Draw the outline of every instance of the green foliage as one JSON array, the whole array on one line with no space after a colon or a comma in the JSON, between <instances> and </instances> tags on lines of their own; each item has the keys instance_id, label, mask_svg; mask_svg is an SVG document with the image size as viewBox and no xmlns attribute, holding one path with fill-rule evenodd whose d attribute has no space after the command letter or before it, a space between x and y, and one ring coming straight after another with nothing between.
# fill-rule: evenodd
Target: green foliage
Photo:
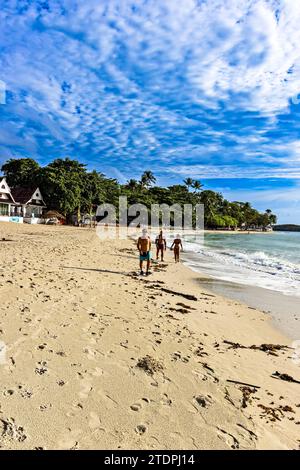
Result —
<instances>
[{"instance_id":1,"label":"green foliage","mask_svg":"<svg viewBox=\"0 0 300 470\"><path fill-rule=\"evenodd\" d=\"M83 187L81 191L81 206L84 212L86 212L92 216L94 207L104 202L105 196L105 189L104 185L105 177L101 173L97 173L95 170L90 173L86 173L84 179L84 183Z\"/></svg>"},{"instance_id":2,"label":"green foliage","mask_svg":"<svg viewBox=\"0 0 300 470\"><path fill-rule=\"evenodd\" d=\"M85 166L77 161L68 158L64 159L57 159L42 169L42 185L41 189L45 198L47 206L57 210L67 217L74 213L75 211L80 212L83 201L82 197L86 178L86 173Z\"/></svg>"},{"instance_id":3,"label":"green foliage","mask_svg":"<svg viewBox=\"0 0 300 470\"><path fill-rule=\"evenodd\" d=\"M38 164L35 160L28 158L21 159L11 159L6 162L1 168L1 170L5 176L8 184L11 188L20 186L25 187L31 187L32 184L37 186L36 182L39 177L39 170L40 168Z\"/></svg>"},{"instance_id":4,"label":"green foliage","mask_svg":"<svg viewBox=\"0 0 300 470\"><path fill-rule=\"evenodd\" d=\"M42 168L33 160L28 158L16 160L12 159L2 166L2 170L10 186L40 186L48 209L55 209L62 213L68 218L75 214L79 216L82 211L91 215L95 213L97 205L104 203L111 203L118 208L119 196L127 196L129 206L138 203L145 204L150 212L152 204L166 204L170 206L178 204L182 207L186 204L204 204L204 222L206 228L231 228L242 227L246 229L257 227L265 228L270 224L276 224L277 218L269 208L263 214L253 208L249 202L231 202L225 199L222 194L211 190L202 190L202 185L200 181L187 177L182 184L177 184L167 187L154 186L156 182L156 178L151 171L145 171L139 180L131 179L124 185L120 185L117 180L108 178L96 171L87 172L86 166L75 160L67 159L57 159ZM195 218L195 211L192 216Z\"/></svg>"},{"instance_id":5,"label":"green foliage","mask_svg":"<svg viewBox=\"0 0 300 470\"><path fill-rule=\"evenodd\" d=\"M140 184L141 182L142 187L147 188L148 188L157 181L156 180L156 179L151 171L148 170L144 172L141 178Z\"/></svg>"}]
</instances>

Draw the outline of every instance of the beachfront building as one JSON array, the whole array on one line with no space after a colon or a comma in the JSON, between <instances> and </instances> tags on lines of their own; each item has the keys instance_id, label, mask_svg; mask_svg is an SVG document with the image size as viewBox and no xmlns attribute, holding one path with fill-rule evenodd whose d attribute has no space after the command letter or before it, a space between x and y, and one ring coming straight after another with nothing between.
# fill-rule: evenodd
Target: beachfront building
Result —
<instances>
[{"instance_id":1,"label":"beachfront building","mask_svg":"<svg viewBox=\"0 0 300 470\"><path fill-rule=\"evenodd\" d=\"M11 193L11 191L7 183L5 178L1 178L3 179L0 179L0 221L9 221L10 218L14 209L16 203Z\"/></svg>"},{"instance_id":2,"label":"beachfront building","mask_svg":"<svg viewBox=\"0 0 300 470\"><path fill-rule=\"evenodd\" d=\"M16 188L10 189L5 178L0 178L0 221L8 222L27 223L43 223L44 221L42 217L43 212L46 207L43 197L39 188Z\"/></svg>"},{"instance_id":3,"label":"beachfront building","mask_svg":"<svg viewBox=\"0 0 300 470\"><path fill-rule=\"evenodd\" d=\"M25 223L42 223L42 214L46 207L43 197L39 188L14 188L10 191L15 202L12 215L16 217L22 217Z\"/></svg>"}]
</instances>

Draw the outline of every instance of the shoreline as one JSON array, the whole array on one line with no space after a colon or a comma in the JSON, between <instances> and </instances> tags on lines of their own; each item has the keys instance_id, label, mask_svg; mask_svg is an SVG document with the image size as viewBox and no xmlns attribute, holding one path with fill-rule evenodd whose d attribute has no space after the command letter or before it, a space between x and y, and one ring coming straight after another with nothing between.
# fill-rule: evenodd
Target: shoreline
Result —
<instances>
[{"instance_id":1,"label":"shoreline","mask_svg":"<svg viewBox=\"0 0 300 470\"><path fill-rule=\"evenodd\" d=\"M249 230L220 230L214 229L216 230L210 229L204 229L204 234L233 234L231 235L238 234L246 234L244 235L253 234L270 234L277 233L273 230L269 231Z\"/></svg>"},{"instance_id":2,"label":"shoreline","mask_svg":"<svg viewBox=\"0 0 300 470\"><path fill-rule=\"evenodd\" d=\"M212 275L201 272L201 268L193 264L193 258L188 256L184 252L183 262L186 266L199 276L198 280L200 284L211 292L229 299L237 301L257 310L270 315L270 322L285 335L292 340L298 340L300 337L300 326L299 305L300 299L295 296L285 294L281 292L266 288L217 278ZM285 314L288 310L288 315Z\"/></svg>"},{"instance_id":3,"label":"shoreline","mask_svg":"<svg viewBox=\"0 0 300 470\"><path fill-rule=\"evenodd\" d=\"M176 265L168 252L166 263L153 264L153 275L148 278L137 276L138 260L135 245L132 241L99 240L94 231L83 228L0 225L0 233L0 264L4 269L0 273L0 340L6 345L8 354L5 362L0 364L2 378L0 394L0 449L115 449L299 449L299 384L274 379L272 374L277 371L300 380L299 367L292 360L291 340L271 324L269 316L234 300L216 294L198 283L200 276L182 263ZM259 349L262 344L288 346L280 349ZM256 385L246 387L238 382ZM1 242L2 237L12 241Z\"/></svg>"},{"instance_id":4,"label":"shoreline","mask_svg":"<svg viewBox=\"0 0 300 470\"><path fill-rule=\"evenodd\" d=\"M299 305L299 298L288 295L269 289L253 286L246 285L210 278L205 279L201 278L201 285L215 293L220 295L242 303L249 307L257 310L269 315L271 324L283 334L293 341L299 340L300 336Z\"/></svg>"}]
</instances>

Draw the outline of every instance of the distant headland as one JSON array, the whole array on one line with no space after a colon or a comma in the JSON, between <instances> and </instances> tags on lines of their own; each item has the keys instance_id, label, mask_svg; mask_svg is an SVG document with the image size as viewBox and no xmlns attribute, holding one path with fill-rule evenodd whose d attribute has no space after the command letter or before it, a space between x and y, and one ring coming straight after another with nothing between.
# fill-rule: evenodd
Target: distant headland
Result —
<instances>
[{"instance_id":1,"label":"distant headland","mask_svg":"<svg viewBox=\"0 0 300 470\"><path fill-rule=\"evenodd\" d=\"M277 225L273 227L273 230L276 231L283 231L296 232L300 232L300 225L292 224L285 224L281 225Z\"/></svg>"}]
</instances>

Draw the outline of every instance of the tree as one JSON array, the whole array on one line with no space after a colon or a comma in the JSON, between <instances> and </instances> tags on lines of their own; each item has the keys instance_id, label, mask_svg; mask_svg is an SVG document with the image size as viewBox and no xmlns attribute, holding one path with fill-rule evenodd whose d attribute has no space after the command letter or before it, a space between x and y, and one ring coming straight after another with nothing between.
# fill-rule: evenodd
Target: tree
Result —
<instances>
[{"instance_id":1,"label":"tree","mask_svg":"<svg viewBox=\"0 0 300 470\"><path fill-rule=\"evenodd\" d=\"M196 180L194 180L192 186L196 193L197 192L201 190L203 186L200 181Z\"/></svg>"},{"instance_id":2,"label":"tree","mask_svg":"<svg viewBox=\"0 0 300 470\"><path fill-rule=\"evenodd\" d=\"M209 216L208 215L209 226L212 228L222 228L226 227L226 222L222 216L218 214L213 214Z\"/></svg>"},{"instance_id":3,"label":"tree","mask_svg":"<svg viewBox=\"0 0 300 470\"><path fill-rule=\"evenodd\" d=\"M244 221L243 214L240 203L236 202L229 202L229 205L227 211L237 222L237 226L241 226ZM226 214L226 209L225 212Z\"/></svg>"},{"instance_id":4,"label":"tree","mask_svg":"<svg viewBox=\"0 0 300 470\"><path fill-rule=\"evenodd\" d=\"M45 167L42 172L43 190L48 208L56 209L68 218L76 211L78 218L80 218L81 206L83 202L82 196L84 188L84 184L86 175L85 165L77 161L68 158L64 159L57 159Z\"/></svg>"},{"instance_id":5,"label":"tree","mask_svg":"<svg viewBox=\"0 0 300 470\"><path fill-rule=\"evenodd\" d=\"M82 191L82 200L81 205L83 210L87 212L92 220L92 216L94 208L102 202L105 198L105 190L103 182L104 175L94 170L92 172L85 175L83 188Z\"/></svg>"},{"instance_id":6,"label":"tree","mask_svg":"<svg viewBox=\"0 0 300 470\"><path fill-rule=\"evenodd\" d=\"M228 227L260 227L264 228L269 224L274 225L277 221L276 215L268 208L263 214L253 208L250 203L237 201L231 202L223 198L222 194L211 190L202 190L202 185L200 181L187 177L182 184L177 184L167 187L154 186L156 179L151 171L144 171L139 182L132 178L124 185L120 185L116 179L111 179L96 171L86 172L86 166L77 161L69 158L54 160L45 167L41 168L35 160L28 158L23 159L11 159L2 166L2 169L10 187L23 186L39 186L43 194L48 209L55 209L64 214L69 221L71 217L76 211L79 218L82 211L93 214L97 205L104 203L111 203L118 209L120 195L127 196L129 204L142 203L150 210L152 204L180 205L182 209L185 204L193 204L193 222L196 222L196 204L200 203L204 204L204 219L205 227L217 228ZM191 193L190 188L195 189Z\"/></svg>"},{"instance_id":7,"label":"tree","mask_svg":"<svg viewBox=\"0 0 300 470\"><path fill-rule=\"evenodd\" d=\"M193 184L194 180L191 178L189 177L184 180L184 184L185 184L188 190L189 191Z\"/></svg>"},{"instance_id":8,"label":"tree","mask_svg":"<svg viewBox=\"0 0 300 470\"><path fill-rule=\"evenodd\" d=\"M125 186L126 189L130 189L129 190L134 192L135 191L140 187L140 183L135 179L130 179Z\"/></svg>"},{"instance_id":9,"label":"tree","mask_svg":"<svg viewBox=\"0 0 300 470\"><path fill-rule=\"evenodd\" d=\"M104 177L102 182L104 193L103 199L100 203L109 203L114 205L118 208L119 201L119 197L121 193L120 188L120 186L117 180L115 179Z\"/></svg>"},{"instance_id":10,"label":"tree","mask_svg":"<svg viewBox=\"0 0 300 470\"><path fill-rule=\"evenodd\" d=\"M233 217L232 217L229 215L224 215L223 218L225 225L228 228L236 228L238 225L238 220Z\"/></svg>"},{"instance_id":11,"label":"tree","mask_svg":"<svg viewBox=\"0 0 300 470\"><path fill-rule=\"evenodd\" d=\"M155 184L156 180L156 179L152 172L148 170L146 171L145 171L141 177L141 184L143 188L148 188L153 184Z\"/></svg>"},{"instance_id":12,"label":"tree","mask_svg":"<svg viewBox=\"0 0 300 470\"><path fill-rule=\"evenodd\" d=\"M2 164L1 170L6 178L8 184L11 188L20 187L18 186L25 187L38 186L40 181L39 176L39 172L40 168L38 164L34 159L28 158L23 158L19 159L11 159L7 161L3 166Z\"/></svg>"},{"instance_id":13,"label":"tree","mask_svg":"<svg viewBox=\"0 0 300 470\"><path fill-rule=\"evenodd\" d=\"M222 209L223 197L220 193L217 193L211 190L204 190L200 195L200 201L204 206L204 223L206 227L211 226L213 220L215 221L214 217L220 214Z\"/></svg>"}]
</instances>

